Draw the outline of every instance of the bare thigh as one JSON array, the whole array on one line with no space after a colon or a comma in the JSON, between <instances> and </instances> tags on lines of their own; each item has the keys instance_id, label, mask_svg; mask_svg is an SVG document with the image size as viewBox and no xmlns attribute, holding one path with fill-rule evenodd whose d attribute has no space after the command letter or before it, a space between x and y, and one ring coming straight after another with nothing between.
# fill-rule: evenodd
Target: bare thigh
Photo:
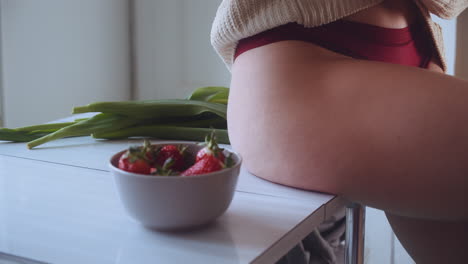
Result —
<instances>
[{"instance_id":1,"label":"bare thigh","mask_svg":"<svg viewBox=\"0 0 468 264\"><path fill-rule=\"evenodd\" d=\"M388 219L394 232L404 247L417 263L466 263L468 259L468 222L455 222L433 221L411 218L395 215L390 213L386 213ZM435 62L431 62L428 69L437 72L444 72Z\"/></svg>"},{"instance_id":2,"label":"bare thigh","mask_svg":"<svg viewBox=\"0 0 468 264\"><path fill-rule=\"evenodd\" d=\"M396 235L404 247L412 257L417 264L433 264L447 263L454 264L468 262L468 222L449 222L422 220L394 215L387 213L387 217Z\"/></svg>"}]
</instances>

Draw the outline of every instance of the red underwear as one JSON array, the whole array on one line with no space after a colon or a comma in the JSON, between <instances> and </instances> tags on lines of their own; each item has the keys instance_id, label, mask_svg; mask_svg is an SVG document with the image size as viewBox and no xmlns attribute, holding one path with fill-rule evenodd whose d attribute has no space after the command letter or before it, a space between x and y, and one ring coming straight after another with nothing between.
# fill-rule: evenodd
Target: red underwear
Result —
<instances>
[{"instance_id":1,"label":"red underwear","mask_svg":"<svg viewBox=\"0 0 468 264\"><path fill-rule=\"evenodd\" d=\"M296 23L289 23L258 34L241 40L238 44L235 54L235 58L241 54L251 49L272 43L287 40L298 40L313 43L324 48L353 58L391 63L426 68L431 60L434 48L427 32L422 25L414 25L401 29L395 29L385 28L367 24L342 20L339 20L319 27L307 28Z\"/></svg>"}]
</instances>

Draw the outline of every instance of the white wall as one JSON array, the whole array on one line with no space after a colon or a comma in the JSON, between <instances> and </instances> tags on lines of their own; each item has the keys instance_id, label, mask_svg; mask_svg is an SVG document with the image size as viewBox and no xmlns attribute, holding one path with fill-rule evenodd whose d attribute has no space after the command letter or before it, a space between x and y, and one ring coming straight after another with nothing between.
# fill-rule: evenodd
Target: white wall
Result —
<instances>
[{"instance_id":1,"label":"white wall","mask_svg":"<svg viewBox=\"0 0 468 264\"><path fill-rule=\"evenodd\" d=\"M1 34L2 30L1 13L1 1L0 4L0 126L1 128L4 124L4 105L3 86L3 77L2 52L2 45Z\"/></svg>"},{"instance_id":2,"label":"white wall","mask_svg":"<svg viewBox=\"0 0 468 264\"><path fill-rule=\"evenodd\" d=\"M218 85L229 86L230 74L211 46L209 38L211 24L220 0L206 0L202 1L184 0L135 0L135 28L136 68L135 97L139 99L185 98L191 91L198 87Z\"/></svg>"},{"instance_id":3,"label":"white wall","mask_svg":"<svg viewBox=\"0 0 468 264\"><path fill-rule=\"evenodd\" d=\"M73 106L84 104L99 100L120 100L129 99L130 93L129 32L128 0L0 0L1 20L3 95L4 126L11 127L41 123L69 115Z\"/></svg>"},{"instance_id":4,"label":"white wall","mask_svg":"<svg viewBox=\"0 0 468 264\"><path fill-rule=\"evenodd\" d=\"M443 32L444 46L447 63L447 74L454 75L455 62L457 42L457 19L447 20L441 19L435 16L432 16L432 19L442 27Z\"/></svg>"}]
</instances>

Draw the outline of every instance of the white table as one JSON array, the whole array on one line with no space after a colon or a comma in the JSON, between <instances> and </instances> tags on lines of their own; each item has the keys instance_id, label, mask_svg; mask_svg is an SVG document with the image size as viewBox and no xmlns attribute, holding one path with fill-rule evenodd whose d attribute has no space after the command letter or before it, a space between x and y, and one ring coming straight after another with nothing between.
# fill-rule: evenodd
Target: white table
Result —
<instances>
[{"instance_id":1,"label":"white table","mask_svg":"<svg viewBox=\"0 0 468 264\"><path fill-rule=\"evenodd\" d=\"M10 261L5 263L133 263L274 263L345 203L344 199L330 195L299 190L271 183L258 178L242 170L232 203L227 212L210 226L190 232L166 233L148 230L127 216L115 192L113 179L108 171L108 160L111 155L129 146L141 144L141 140L100 141L87 137L64 139L48 143L33 150L28 150L24 143L0 143L0 253L0 264L4 258ZM349 244L348 263L362 263L362 237L360 221L350 221L362 219L362 208L347 209L350 217L348 235L353 237L354 244Z\"/></svg>"}]
</instances>

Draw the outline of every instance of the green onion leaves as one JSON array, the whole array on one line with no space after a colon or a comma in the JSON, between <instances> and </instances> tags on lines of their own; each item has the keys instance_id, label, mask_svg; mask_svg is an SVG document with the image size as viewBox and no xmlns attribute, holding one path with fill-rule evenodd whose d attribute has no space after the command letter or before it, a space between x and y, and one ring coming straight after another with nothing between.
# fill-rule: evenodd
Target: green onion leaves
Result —
<instances>
[{"instance_id":1,"label":"green onion leaves","mask_svg":"<svg viewBox=\"0 0 468 264\"><path fill-rule=\"evenodd\" d=\"M33 148L48 142L66 137L87 136L91 135L95 138L112 139L119 139L133 137L152 137L160 139L203 141L206 134L214 130L220 143L229 143L226 118L229 89L225 87L203 87L197 89L186 99L102 102L97 102L73 108L73 113L101 112L90 118L79 119L72 122L43 124L13 129L0 128L0 140L19 142L27 142L28 148Z\"/></svg>"}]
</instances>

